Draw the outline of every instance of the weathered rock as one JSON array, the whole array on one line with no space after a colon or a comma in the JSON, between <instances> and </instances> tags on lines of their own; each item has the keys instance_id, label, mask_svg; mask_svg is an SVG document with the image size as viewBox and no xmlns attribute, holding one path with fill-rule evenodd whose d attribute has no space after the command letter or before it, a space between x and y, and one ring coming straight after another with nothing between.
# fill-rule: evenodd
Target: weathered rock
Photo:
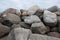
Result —
<instances>
[{"instance_id":1,"label":"weathered rock","mask_svg":"<svg viewBox=\"0 0 60 40\"><path fill-rule=\"evenodd\" d=\"M51 12L47 10L45 10L43 15L43 19L46 25L51 26L55 26L57 23L57 15L56 14Z\"/></svg>"},{"instance_id":2,"label":"weathered rock","mask_svg":"<svg viewBox=\"0 0 60 40\"><path fill-rule=\"evenodd\" d=\"M36 34L32 34L29 39L30 40L60 40L59 38L52 37L44 35Z\"/></svg>"},{"instance_id":3,"label":"weathered rock","mask_svg":"<svg viewBox=\"0 0 60 40\"><path fill-rule=\"evenodd\" d=\"M2 20L8 20L13 23L19 23L21 21L19 16L18 16L14 14L3 14L2 16L5 18Z\"/></svg>"},{"instance_id":4,"label":"weathered rock","mask_svg":"<svg viewBox=\"0 0 60 40\"><path fill-rule=\"evenodd\" d=\"M13 24L11 28L13 29L16 28L21 28L20 24Z\"/></svg>"},{"instance_id":5,"label":"weathered rock","mask_svg":"<svg viewBox=\"0 0 60 40\"><path fill-rule=\"evenodd\" d=\"M49 32L48 35L49 36L60 38L60 33L56 32Z\"/></svg>"},{"instance_id":6,"label":"weathered rock","mask_svg":"<svg viewBox=\"0 0 60 40\"><path fill-rule=\"evenodd\" d=\"M33 6L28 9L28 14L31 15L35 14L37 10L41 9L36 5Z\"/></svg>"},{"instance_id":7,"label":"weathered rock","mask_svg":"<svg viewBox=\"0 0 60 40\"><path fill-rule=\"evenodd\" d=\"M46 26L41 22L39 23L34 23L31 25L31 29L33 33L39 33L44 34L49 31L47 28L48 27L44 27Z\"/></svg>"},{"instance_id":8,"label":"weathered rock","mask_svg":"<svg viewBox=\"0 0 60 40\"><path fill-rule=\"evenodd\" d=\"M58 27L54 27L50 29L52 33L53 32L58 32Z\"/></svg>"},{"instance_id":9,"label":"weathered rock","mask_svg":"<svg viewBox=\"0 0 60 40\"><path fill-rule=\"evenodd\" d=\"M23 22L20 22L21 27L28 29L30 29L31 26Z\"/></svg>"},{"instance_id":10,"label":"weathered rock","mask_svg":"<svg viewBox=\"0 0 60 40\"><path fill-rule=\"evenodd\" d=\"M58 24L58 30L60 33L60 16L57 16Z\"/></svg>"},{"instance_id":11,"label":"weathered rock","mask_svg":"<svg viewBox=\"0 0 60 40\"><path fill-rule=\"evenodd\" d=\"M60 16L60 11L55 11L57 12L53 12L58 16Z\"/></svg>"},{"instance_id":12,"label":"weathered rock","mask_svg":"<svg viewBox=\"0 0 60 40\"><path fill-rule=\"evenodd\" d=\"M4 36L6 37L0 38L0 40L7 40L7 36Z\"/></svg>"},{"instance_id":13,"label":"weathered rock","mask_svg":"<svg viewBox=\"0 0 60 40\"><path fill-rule=\"evenodd\" d=\"M0 37L2 37L6 34L10 32L10 28L6 26L5 26L0 23Z\"/></svg>"},{"instance_id":14,"label":"weathered rock","mask_svg":"<svg viewBox=\"0 0 60 40\"><path fill-rule=\"evenodd\" d=\"M53 6L47 9L48 10L52 12L54 12L58 11L58 7L57 6Z\"/></svg>"},{"instance_id":15,"label":"weathered rock","mask_svg":"<svg viewBox=\"0 0 60 40\"><path fill-rule=\"evenodd\" d=\"M6 9L4 12L3 10L3 14L6 13L10 13L15 14L19 16L21 15L21 12L18 10L13 8L10 8Z\"/></svg>"},{"instance_id":16,"label":"weathered rock","mask_svg":"<svg viewBox=\"0 0 60 40\"><path fill-rule=\"evenodd\" d=\"M33 15L26 17L24 20L24 22L29 24L39 22L41 21L38 16L34 15Z\"/></svg>"},{"instance_id":17,"label":"weathered rock","mask_svg":"<svg viewBox=\"0 0 60 40\"><path fill-rule=\"evenodd\" d=\"M20 28L16 28L12 30L8 36L7 40L28 40L31 33L32 32L28 29Z\"/></svg>"}]
</instances>

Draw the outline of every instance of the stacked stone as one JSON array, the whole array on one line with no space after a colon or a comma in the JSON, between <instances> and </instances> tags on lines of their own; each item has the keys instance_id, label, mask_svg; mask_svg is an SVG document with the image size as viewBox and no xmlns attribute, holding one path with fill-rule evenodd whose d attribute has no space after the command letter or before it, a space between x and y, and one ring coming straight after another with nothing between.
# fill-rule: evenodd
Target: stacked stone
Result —
<instances>
[{"instance_id":1,"label":"stacked stone","mask_svg":"<svg viewBox=\"0 0 60 40\"><path fill-rule=\"evenodd\" d=\"M27 10L22 9L18 10L13 8L9 8L4 11L1 13L0 14L0 40L60 40L60 8L59 8L56 6L54 6L50 8L46 9L42 9L36 5L35 5L31 7Z\"/></svg>"}]
</instances>

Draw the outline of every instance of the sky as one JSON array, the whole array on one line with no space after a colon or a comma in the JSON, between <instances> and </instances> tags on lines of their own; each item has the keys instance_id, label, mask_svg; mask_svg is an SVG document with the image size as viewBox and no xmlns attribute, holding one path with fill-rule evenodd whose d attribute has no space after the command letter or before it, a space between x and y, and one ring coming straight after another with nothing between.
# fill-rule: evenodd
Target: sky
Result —
<instances>
[{"instance_id":1,"label":"sky","mask_svg":"<svg viewBox=\"0 0 60 40\"><path fill-rule=\"evenodd\" d=\"M55 5L59 7L60 7L60 0L0 0L0 12L4 11L5 9L10 8L23 9L27 9L34 5L37 5L41 8L48 8L52 6L56 6Z\"/></svg>"}]
</instances>

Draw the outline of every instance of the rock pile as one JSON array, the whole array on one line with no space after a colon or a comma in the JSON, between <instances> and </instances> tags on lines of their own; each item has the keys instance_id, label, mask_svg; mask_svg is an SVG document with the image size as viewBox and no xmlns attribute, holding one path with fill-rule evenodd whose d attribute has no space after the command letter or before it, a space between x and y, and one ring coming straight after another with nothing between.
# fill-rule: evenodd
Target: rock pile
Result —
<instances>
[{"instance_id":1,"label":"rock pile","mask_svg":"<svg viewBox=\"0 0 60 40\"><path fill-rule=\"evenodd\" d=\"M22 9L18 10L17 9L9 8L4 11L0 13L0 40L60 40L60 8L59 8L56 6L54 6L50 8L46 9L42 9L35 5L31 7L27 10Z\"/></svg>"}]
</instances>

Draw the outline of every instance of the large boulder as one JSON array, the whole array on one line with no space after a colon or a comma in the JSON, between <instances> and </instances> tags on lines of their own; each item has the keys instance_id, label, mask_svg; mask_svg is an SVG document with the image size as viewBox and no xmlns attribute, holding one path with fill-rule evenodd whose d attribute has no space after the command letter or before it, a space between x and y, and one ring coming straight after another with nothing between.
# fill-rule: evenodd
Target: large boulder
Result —
<instances>
[{"instance_id":1,"label":"large boulder","mask_svg":"<svg viewBox=\"0 0 60 40\"><path fill-rule=\"evenodd\" d=\"M57 6L53 6L47 9L48 10L52 12L54 12L58 11L58 7Z\"/></svg>"},{"instance_id":2,"label":"large boulder","mask_svg":"<svg viewBox=\"0 0 60 40\"><path fill-rule=\"evenodd\" d=\"M60 38L60 33L56 32L49 32L48 35L49 36Z\"/></svg>"},{"instance_id":3,"label":"large boulder","mask_svg":"<svg viewBox=\"0 0 60 40\"><path fill-rule=\"evenodd\" d=\"M31 15L35 14L37 11L38 10L40 9L39 6L35 5L33 6L31 6L28 10L28 14Z\"/></svg>"},{"instance_id":4,"label":"large boulder","mask_svg":"<svg viewBox=\"0 0 60 40\"><path fill-rule=\"evenodd\" d=\"M43 15L43 19L46 25L51 26L55 26L57 23L57 15L56 14L51 12L47 10L45 10Z\"/></svg>"},{"instance_id":5,"label":"large boulder","mask_svg":"<svg viewBox=\"0 0 60 40\"><path fill-rule=\"evenodd\" d=\"M2 37L6 34L10 32L10 28L4 25L3 26L0 22L0 37Z\"/></svg>"},{"instance_id":6,"label":"large boulder","mask_svg":"<svg viewBox=\"0 0 60 40\"><path fill-rule=\"evenodd\" d=\"M32 32L28 29L20 28L14 28L9 34L7 40L28 40L31 33Z\"/></svg>"},{"instance_id":7,"label":"large boulder","mask_svg":"<svg viewBox=\"0 0 60 40\"><path fill-rule=\"evenodd\" d=\"M4 11L2 12L5 13L10 13L15 14L19 16L21 15L21 12L18 10L13 8L9 8Z\"/></svg>"},{"instance_id":8,"label":"large boulder","mask_svg":"<svg viewBox=\"0 0 60 40\"><path fill-rule=\"evenodd\" d=\"M33 15L26 17L24 20L24 22L29 24L39 22L41 21L38 16L34 15Z\"/></svg>"},{"instance_id":9,"label":"large boulder","mask_svg":"<svg viewBox=\"0 0 60 40\"><path fill-rule=\"evenodd\" d=\"M3 19L4 20L8 20L13 23L19 23L21 21L19 16L18 16L14 14L6 14L6 13L2 15Z\"/></svg>"},{"instance_id":10,"label":"large boulder","mask_svg":"<svg viewBox=\"0 0 60 40\"><path fill-rule=\"evenodd\" d=\"M31 29L33 33L39 33L44 34L50 30L48 29L47 28L42 22L38 23L34 23L31 25Z\"/></svg>"},{"instance_id":11,"label":"large boulder","mask_svg":"<svg viewBox=\"0 0 60 40\"><path fill-rule=\"evenodd\" d=\"M60 38L57 38L44 35L36 34L32 34L29 39L30 40L60 40Z\"/></svg>"}]
</instances>

